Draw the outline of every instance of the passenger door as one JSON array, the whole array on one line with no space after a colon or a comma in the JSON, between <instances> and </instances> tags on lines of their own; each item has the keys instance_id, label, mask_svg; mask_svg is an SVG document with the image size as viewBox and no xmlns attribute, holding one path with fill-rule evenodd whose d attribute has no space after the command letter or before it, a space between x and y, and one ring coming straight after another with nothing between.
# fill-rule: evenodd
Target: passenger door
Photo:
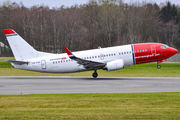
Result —
<instances>
[{"instance_id":1,"label":"passenger door","mask_svg":"<svg viewBox=\"0 0 180 120\"><path fill-rule=\"evenodd\" d=\"M156 53L156 46L154 45L151 46L151 51L152 55L155 55Z\"/></svg>"},{"instance_id":2,"label":"passenger door","mask_svg":"<svg viewBox=\"0 0 180 120\"><path fill-rule=\"evenodd\" d=\"M46 69L46 61L45 60L41 60L41 66L43 70Z\"/></svg>"}]
</instances>

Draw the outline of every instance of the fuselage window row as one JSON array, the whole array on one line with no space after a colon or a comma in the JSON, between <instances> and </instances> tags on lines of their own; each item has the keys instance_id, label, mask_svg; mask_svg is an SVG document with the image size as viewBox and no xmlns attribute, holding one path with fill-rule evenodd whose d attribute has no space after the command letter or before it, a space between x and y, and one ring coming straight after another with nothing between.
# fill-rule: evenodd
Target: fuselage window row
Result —
<instances>
[{"instance_id":1,"label":"fuselage window row","mask_svg":"<svg viewBox=\"0 0 180 120\"><path fill-rule=\"evenodd\" d=\"M54 64L66 62L70 62L75 60L69 59L69 60L55 61L52 63ZM84 60L89 59L100 58L100 56L93 56L89 57L85 57L81 59L86 59ZM109 54L103 55L104 57L115 56L116 56L115 52L114 54ZM124 52L118 54L120 55L127 54L131 54L131 51L127 52Z\"/></svg>"},{"instance_id":2,"label":"fuselage window row","mask_svg":"<svg viewBox=\"0 0 180 120\"><path fill-rule=\"evenodd\" d=\"M138 52L136 53L143 52L147 52L147 49L143 50L145 49L141 50L134 51L135 53Z\"/></svg>"}]
</instances>

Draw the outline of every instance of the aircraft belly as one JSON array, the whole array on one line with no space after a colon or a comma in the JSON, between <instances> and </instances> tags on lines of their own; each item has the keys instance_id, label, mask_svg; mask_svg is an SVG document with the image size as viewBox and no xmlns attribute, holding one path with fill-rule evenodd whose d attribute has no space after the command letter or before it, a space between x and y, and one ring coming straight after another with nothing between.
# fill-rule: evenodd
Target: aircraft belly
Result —
<instances>
[{"instance_id":1,"label":"aircraft belly","mask_svg":"<svg viewBox=\"0 0 180 120\"><path fill-rule=\"evenodd\" d=\"M40 67L41 66L34 66L36 65L31 66L26 64L20 65L13 64L14 67L18 69L27 70L32 71L41 72L42 71Z\"/></svg>"},{"instance_id":2,"label":"aircraft belly","mask_svg":"<svg viewBox=\"0 0 180 120\"><path fill-rule=\"evenodd\" d=\"M66 73L75 72L79 72L80 70L80 66L79 68L78 64L70 64L66 63L64 64L60 64L54 65L49 68L47 68L46 72L53 73Z\"/></svg>"}]
</instances>

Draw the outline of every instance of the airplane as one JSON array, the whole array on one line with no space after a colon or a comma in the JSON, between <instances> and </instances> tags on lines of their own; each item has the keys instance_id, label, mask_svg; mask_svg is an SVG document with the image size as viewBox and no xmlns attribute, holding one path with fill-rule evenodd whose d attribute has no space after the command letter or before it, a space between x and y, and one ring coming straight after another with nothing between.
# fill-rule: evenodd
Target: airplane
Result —
<instances>
[{"instance_id":1,"label":"airplane","mask_svg":"<svg viewBox=\"0 0 180 120\"><path fill-rule=\"evenodd\" d=\"M12 50L15 60L5 60L10 63L11 63L14 68L32 71L47 73L69 73L87 71L93 70L95 72L91 75L95 78L98 77L97 70L101 69L109 71L117 70L122 69L126 66L152 62L157 62L157 68L161 68L160 63L166 61L166 59L176 54L178 50L161 43L147 43L131 44L119 46L103 48L89 50L73 52L73 53L66 47L64 47L66 53L58 54L49 53L37 51L12 29L5 29L4 32L10 46Z\"/></svg>"}]
</instances>

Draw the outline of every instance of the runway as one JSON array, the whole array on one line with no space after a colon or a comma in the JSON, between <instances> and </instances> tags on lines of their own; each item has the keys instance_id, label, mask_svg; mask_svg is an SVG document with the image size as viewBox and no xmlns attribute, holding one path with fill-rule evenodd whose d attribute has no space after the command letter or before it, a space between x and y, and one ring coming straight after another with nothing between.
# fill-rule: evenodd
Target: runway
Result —
<instances>
[{"instance_id":1,"label":"runway","mask_svg":"<svg viewBox=\"0 0 180 120\"><path fill-rule=\"evenodd\" d=\"M95 79L91 77L52 77L54 76L48 77L25 77L22 76L18 77L8 77L2 76L4 77L0 77L0 94L3 95L7 95L16 94L14 95L23 94L39 94L60 93L129 93L150 92L180 92L180 78L149 78L143 77L145 78L137 77L133 78L129 77L119 77L97 78Z\"/></svg>"}]
</instances>

